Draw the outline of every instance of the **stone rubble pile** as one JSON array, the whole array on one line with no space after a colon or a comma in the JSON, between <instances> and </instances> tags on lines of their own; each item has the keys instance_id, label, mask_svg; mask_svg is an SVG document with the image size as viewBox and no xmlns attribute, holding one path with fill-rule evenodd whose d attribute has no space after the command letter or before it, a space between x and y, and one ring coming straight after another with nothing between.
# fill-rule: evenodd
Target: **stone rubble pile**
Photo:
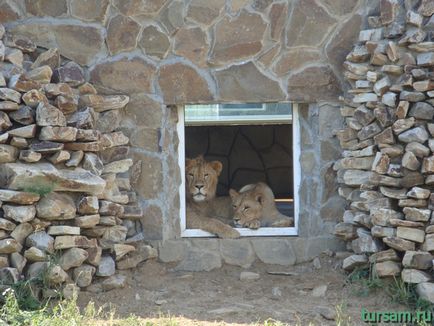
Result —
<instances>
[{"instance_id":1,"label":"stone rubble pile","mask_svg":"<svg viewBox=\"0 0 434 326\"><path fill-rule=\"evenodd\" d=\"M341 222L335 227L335 234L348 242L355 254L345 259L343 263L343 268L350 271L359 266L365 266L371 263L379 277L400 276L404 282L417 284L418 295L434 303L433 255L434 251L434 72L434 2L428 0L413 8L411 0L402 4L394 0L381 0L380 15L368 17L369 28L360 32L358 41L344 62L345 76L351 86L340 112L346 121L346 128L336 132L343 150L343 158L336 162L334 166L340 183L339 194L348 200L348 205Z\"/></svg>"},{"instance_id":2,"label":"stone rubble pile","mask_svg":"<svg viewBox=\"0 0 434 326\"><path fill-rule=\"evenodd\" d=\"M81 288L97 291L125 286L126 276L116 271L136 267L141 261L157 256L154 248L143 244L138 220L143 216L142 209L138 206L135 192L131 190L128 172L134 162L128 158L129 140L121 131L115 130L121 109L128 103L129 98L123 95L99 96L94 87L86 82L81 67L72 61L62 63L57 49L38 49L29 38L6 35L4 28L0 26L0 122L0 284L4 287L23 279L31 279L42 275L51 287L63 290L65 295L76 292ZM57 293L45 288L43 295L48 297Z\"/></svg>"}]
</instances>

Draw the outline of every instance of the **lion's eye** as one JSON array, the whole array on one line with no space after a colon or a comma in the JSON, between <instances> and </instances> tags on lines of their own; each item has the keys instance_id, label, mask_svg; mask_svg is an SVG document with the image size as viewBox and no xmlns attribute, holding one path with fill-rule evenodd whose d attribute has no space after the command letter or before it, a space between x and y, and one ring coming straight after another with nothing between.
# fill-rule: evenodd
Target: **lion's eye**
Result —
<instances>
[{"instance_id":1,"label":"lion's eye","mask_svg":"<svg viewBox=\"0 0 434 326\"><path fill-rule=\"evenodd\" d=\"M207 178L209 177L209 174L204 174L204 177Z\"/></svg>"},{"instance_id":2,"label":"lion's eye","mask_svg":"<svg viewBox=\"0 0 434 326\"><path fill-rule=\"evenodd\" d=\"M233 205L232 204L233 208L237 208L237 205Z\"/></svg>"},{"instance_id":3,"label":"lion's eye","mask_svg":"<svg viewBox=\"0 0 434 326\"><path fill-rule=\"evenodd\" d=\"M188 174L189 177L193 177L193 174L191 173Z\"/></svg>"},{"instance_id":4,"label":"lion's eye","mask_svg":"<svg viewBox=\"0 0 434 326\"><path fill-rule=\"evenodd\" d=\"M248 206L244 206L244 210L248 210L250 207Z\"/></svg>"}]
</instances>

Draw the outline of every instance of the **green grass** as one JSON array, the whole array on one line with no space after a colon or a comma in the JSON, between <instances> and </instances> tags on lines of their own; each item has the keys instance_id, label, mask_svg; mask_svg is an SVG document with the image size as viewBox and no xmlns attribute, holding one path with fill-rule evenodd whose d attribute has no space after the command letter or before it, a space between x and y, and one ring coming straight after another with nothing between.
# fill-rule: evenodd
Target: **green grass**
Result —
<instances>
[{"instance_id":1,"label":"green grass","mask_svg":"<svg viewBox=\"0 0 434 326\"><path fill-rule=\"evenodd\" d=\"M54 190L55 186L55 184L53 181L52 183L42 184L43 183L37 184L35 184L24 188L23 191L37 194L41 196L41 197L46 195L50 193Z\"/></svg>"},{"instance_id":2,"label":"green grass","mask_svg":"<svg viewBox=\"0 0 434 326\"><path fill-rule=\"evenodd\" d=\"M379 289L383 289L385 285L382 279L379 278L373 267L373 263L367 268L357 268L352 271L347 277L347 284L354 284L358 286L355 290L356 295L365 297L372 294Z\"/></svg>"}]
</instances>

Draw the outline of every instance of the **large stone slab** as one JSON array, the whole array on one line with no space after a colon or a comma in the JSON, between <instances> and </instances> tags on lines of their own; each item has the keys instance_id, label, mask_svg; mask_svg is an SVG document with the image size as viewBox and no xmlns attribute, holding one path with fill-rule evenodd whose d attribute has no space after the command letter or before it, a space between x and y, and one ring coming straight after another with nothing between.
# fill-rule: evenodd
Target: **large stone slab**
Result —
<instances>
[{"instance_id":1,"label":"large stone slab","mask_svg":"<svg viewBox=\"0 0 434 326\"><path fill-rule=\"evenodd\" d=\"M0 186L15 190L31 189L36 191L62 191L83 192L93 194L98 194L103 192L106 184L103 179L85 170L80 169L74 170L58 170L52 165L48 163L36 163L32 164L18 163L5 163L0 166Z\"/></svg>"},{"instance_id":2,"label":"large stone slab","mask_svg":"<svg viewBox=\"0 0 434 326\"><path fill-rule=\"evenodd\" d=\"M140 31L141 27L136 21L129 17L122 15L118 15L111 18L108 24L107 29L107 36L106 40L109 50L112 55L122 52L132 51L136 47L137 41L137 37Z\"/></svg>"},{"instance_id":3,"label":"large stone slab","mask_svg":"<svg viewBox=\"0 0 434 326\"><path fill-rule=\"evenodd\" d=\"M92 94L87 94L80 96L79 102L81 106L88 106L93 108L95 112L103 112L109 110L121 109L127 105L129 101L129 97L125 95L112 95L107 96Z\"/></svg>"},{"instance_id":4,"label":"large stone slab","mask_svg":"<svg viewBox=\"0 0 434 326\"><path fill-rule=\"evenodd\" d=\"M249 102L253 101L264 102L272 100L282 100L286 98L282 91L278 82L273 80L261 73L258 68L251 62L239 65L234 65L228 68L216 72L215 75L217 81L217 85L220 93L220 99L224 101L242 101ZM257 87L257 85L261 85L261 87Z\"/></svg>"},{"instance_id":5,"label":"large stone slab","mask_svg":"<svg viewBox=\"0 0 434 326\"><path fill-rule=\"evenodd\" d=\"M130 58L122 57L115 60L110 60L100 63L93 67L90 73L90 81L98 88L102 89L108 93L115 94L120 92L128 94L133 93L151 93L151 86L155 71L155 67L143 59L136 57Z\"/></svg>"},{"instance_id":6,"label":"large stone slab","mask_svg":"<svg viewBox=\"0 0 434 326\"><path fill-rule=\"evenodd\" d=\"M73 200L68 194L64 194L53 192L43 197L37 204L36 207L38 217L50 220L63 220L74 219L76 214L76 209L75 204Z\"/></svg>"},{"instance_id":7,"label":"large stone slab","mask_svg":"<svg viewBox=\"0 0 434 326\"><path fill-rule=\"evenodd\" d=\"M289 46L299 46L303 45L310 46L318 46L328 34L329 30L336 25L336 19L329 15L325 9L313 0L305 0L294 5L287 30L287 37L286 44Z\"/></svg>"},{"instance_id":8,"label":"large stone slab","mask_svg":"<svg viewBox=\"0 0 434 326\"><path fill-rule=\"evenodd\" d=\"M315 66L309 66L301 70L299 70L290 76L288 80L288 95L291 100L297 100L303 102L310 102L318 100L336 100L341 93L341 87L338 79L331 68L325 65L319 65ZM307 90L314 89L314 92Z\"/></svg>"},{"instance_id":9,"label":"large stone slab","mask_svg":"<svg viewBox=\"0 0 434 326\"><path fill-rule=\"evenodd\" d=\"M212 101L213 97L206 79L199 74L197 70L190 66L182 63L175 63L162 66L159 73L158 83L163 93L163 97L166 104L178 104L196 102L206 102Z\"/></svg>"},{"instance_id":10,"label":"large stone slab","mask_svg":"<svg viewBox=\"0 0 434 326\"><path fill-rule=\"evenodd\" d=\"M104 47L104 37L102 29L93 25L77 24L56 21L55 23L35 20L13 26L8 30L15 35L23 35L29 37L37 45L46 48L58 48L61 55L78 63L85 65L89 64Z\"/></svg>"},{"instance_id":11,"label":"large stone slab","mask_svg":"<svg viewBox=\"0 0 434 326\"><path fill-rule=\"evenodd\" d=\"M243 10L240 15L234 18L226 15L220 22L216 24L215 39L215 43L210 54L210 61L214 64L221 64L231 62L249 57L259 52L262 48L262 39L266 28L266 24L260 15Z\"/></svg>"}]
</instances>

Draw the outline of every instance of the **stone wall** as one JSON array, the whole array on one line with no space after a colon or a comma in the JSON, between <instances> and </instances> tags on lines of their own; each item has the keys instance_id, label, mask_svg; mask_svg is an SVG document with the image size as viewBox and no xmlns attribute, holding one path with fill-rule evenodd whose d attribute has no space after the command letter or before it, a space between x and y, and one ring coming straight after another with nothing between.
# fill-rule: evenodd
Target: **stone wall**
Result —
<instances>
[{"instance_id":1,"label":"stone wall","mask_svg":"<svg viewBox=\"0 0 434 326\"><path fill-rule=\"evenodd\" d=\"M434 241L433 212L434 134L434 1L400 2L390 0L381 1L380 15L369 17L369 29L361 30L357 44L344 61L345 75L352 86L341 112L347 127L337 132L344 155L334 166L340 183L339 194L348 201L341 223L336 226L335 234L348 241L355 254L344 260L344 269L349 270L372 263L374 272L380 277L400 276L404 282L417 284L417 290L422 298L434 303L433 263Z\"/></svg>"},{"instance_id":2,"label":"stone wall","mask_svg":"<svg viewBox=\"0 0 434 326\"><path fill-rule=\"evenodd\" d=\"M171 0L94 0L1 0L0 5L0 21L11 35L26 35L40 47L57 48L65 63L69 60L76 62L83 70L85 80L93 83L100 94L126 94L131 98L126 108L106 116L106 123L119 129L130 139L130 156L134 162L132 169L132 185L138 195L138 202L144 212L140 222L145 239L164 241L159 244L163 249L166 240L179 239L179 248L195 248L195 240L180 240L179 208L180 202L178 191L181 180L178 163L177 106L187 103L294 101L314 103L301 109L302 157L303 169L301 193L300 239L258 239L258 244L262 241L283 241L289 261L295 262L294 251L298 261L307 260L327 247L336 248L336 242L329 233L342 207L342 199L336 197L335 177L330 165L339 154L331 132L342 120L337 117L338 107L334 103L345 88L341 71L343 62L368 14L378 10L378 1L362 0L300 0L296 1L264 0L193 0L189 1ZM210 238L212 253L220 257L226 242ZM258 258L265 256L256 251Z\"/></svg>"},{"instance_id":3,"label":"stone wall","mask_svg":"<svg viewBox=\"0 0 434 326\"><path fill-rule=\"evenodd\" d=\"M94 87L85 82L82 69L72 61L62 64L59 52L55 49L41 50L27 37L5 35L4 27L0 25L0 179L0 286L2 290L9 285L24 279L34 282L34 298L56 296L63 292L64 296L71 296L82 288L98 290L109 290L126 285L126 276L115 271L133 268L142 261L158 256L155 249L143 243L143 235L139 221L143 214L142 209L137 203L137 195L131 188L128 172L133 164L132 158L125 158L129 150L129 139L111 121L130 100L126 95L98 95ZM44 280L45 288L41 290L37 285Z\"/></svg>"}]
</instances>

